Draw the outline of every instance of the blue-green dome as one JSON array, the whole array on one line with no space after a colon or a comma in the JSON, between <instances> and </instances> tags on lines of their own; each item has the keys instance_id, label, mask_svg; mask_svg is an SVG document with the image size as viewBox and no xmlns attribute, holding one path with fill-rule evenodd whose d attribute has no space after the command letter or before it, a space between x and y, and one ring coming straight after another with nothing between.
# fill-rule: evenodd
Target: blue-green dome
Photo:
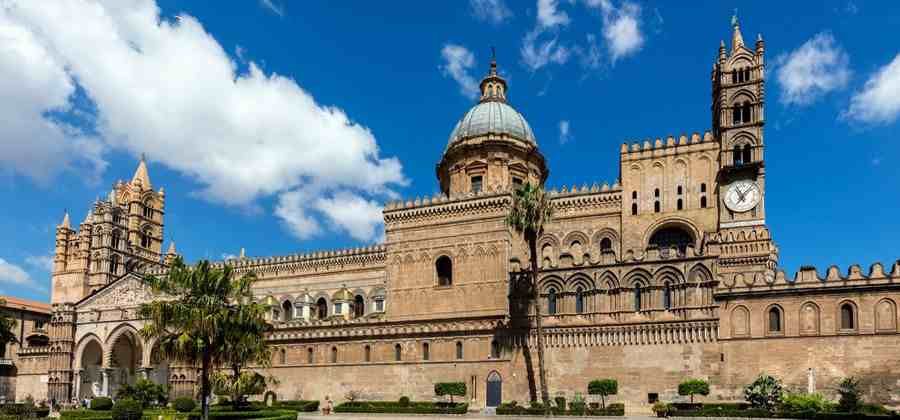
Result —
<instances>
[{"instance_id":1,"label":"blue-green dome","mask_svg":"<svg viewBox=\"0 0 900 420\"><path fill-rule=\"evenodd\" d=\"M475 137L495 135L500 136L508 136L536 145L535 137L526 119L517 111L504 101L496 100L488 100L480 103L470 109L456 125L451 134L448 141L448 147L455 142Z\"/></svg>"}]
</instances>

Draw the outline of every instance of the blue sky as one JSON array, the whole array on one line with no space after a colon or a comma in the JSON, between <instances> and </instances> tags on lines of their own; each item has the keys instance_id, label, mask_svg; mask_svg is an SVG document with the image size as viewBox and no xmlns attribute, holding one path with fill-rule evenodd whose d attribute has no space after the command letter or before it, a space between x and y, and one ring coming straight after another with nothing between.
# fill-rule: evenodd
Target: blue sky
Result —
<instances>
[{"instance_id":1,"label":"blue sky","mask_svg":"<svg viewBox=\"0 0 900 420\"><path fill-rule=\"evenodd\" d=\"M487 70L492 45L510 87L510 102L527 117L552 168L548 186L611 182L618 177L618 149L622 142L709 130L710 70L720 40L730 41L730 20L736 6L745 40L752 42L760 32L767 43L766 155L768 223L781 250L781 265L791 274L801 265L827 266L894 262L900 255L900 171L897 166L900 128L900 2L627 2L613 0L401 2L254 0L227 2L149 0L37 2L1 0L0 9L0 96L0 194L8 198L0 213L0 293L47 300L54 228L68 208L75 224L83 219L91 201L107 193L114 180L130 178L142 153L147 155L153 185L166 188L166 241L174 239L188 260L217 259L246 247L248 255L265 256L369 244L380 240L380 204L394 198L437 193L434 169L455 121L473 104L473 86Z\"/></svg>"}]
</instances>

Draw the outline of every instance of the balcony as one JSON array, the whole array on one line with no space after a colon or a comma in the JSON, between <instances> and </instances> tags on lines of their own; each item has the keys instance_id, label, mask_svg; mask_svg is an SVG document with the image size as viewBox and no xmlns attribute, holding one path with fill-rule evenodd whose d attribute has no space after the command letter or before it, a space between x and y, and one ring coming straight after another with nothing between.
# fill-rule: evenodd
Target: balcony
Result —
<instances>
[{"instance_id":1,"label":"balcony","mask_svg":"<svg viewBox=\"0 0 900 420\"><path fill-rule=\"evenodd\" d=\"M15 365L13 360L8 358L0 358L0 366L13 366Z\"/></svg>"}]
</instances>

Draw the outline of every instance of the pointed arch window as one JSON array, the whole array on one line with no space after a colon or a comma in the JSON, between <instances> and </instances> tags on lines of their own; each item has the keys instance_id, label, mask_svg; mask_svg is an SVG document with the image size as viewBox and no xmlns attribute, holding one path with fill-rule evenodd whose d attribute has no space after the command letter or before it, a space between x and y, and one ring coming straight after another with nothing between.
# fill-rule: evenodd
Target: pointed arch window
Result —
<instances>
[{"instance_id":1,"label":"pointed arch window","mask_svg":"<svg viewBox=\"0 0 900 420\"><path fill-rule=\"evenodd\" d=\"M654 205L654 212L658 214L661 210L660 199L660 191L657 187L654 192L654 196L655 200Z\"/></svg>"},{"instance_id":2,"label":"pointed arch window","mask_svg":"<svg viewBox=\"0 0 900 420\"><path fill-rule=\"evenodd\" d=\"M742 150L742 160L744 164L747 164L752 162L752 148L750 144L745 144Z\"/></svg>"},{"instance_id":3,"label":"pointed arch window","mask_svg":"<svg viewBox=\"0 0 900 420\"><path fill-rule=\"evenodd\" d=\"M113 254L110 258L110 273L114 276L118 274L120 262L120 258L118 254Z\"/></svg>"},{"instance_id":4,"label":"pointed arch window","mask_svg":"<svg viewBox=\"0 0 900 420\"><path fill-rule=\"evenodd\" d=\"M293 317L293 307L292 303L288 300L285 300L282 304L282 320L285 321L290 321Z\"/></svg>"},{"instance_id":5,"label":"pointed arch window","mask_svg":"<svg viewBox=\"0 0 900 420\"><path fill-rule=\"evenodd\" d=\"M491 358L495 359L499 359L501 356L501 350L499 342L496 340L492 340L491 343Z\"/></svg>"},{"instance_id":6,"label":"pointed arch window","mask_svg":"<svg viewBox=\"0 0 900 420\"><path fill-rule=\"evenodd\" d=\"M438 283L438 286L451 286L453 281L453 273L452 260L447 256L445 255L438 258L435 263L435 266Z\"/></svg>"},{"instance_id":7,"label":"pointed arch window","mask_svg":"<svg viewBox=\"0 0 900 420\"><path fill-rule=\"evenodd\" d=\"M112 231L111 240L111 247L114 249L120 249L121 243L121 231L120 231L116 229Z\"/></svg>"},{"instance_id":8,"label":"pointed arch window","mask_svg":"<svg viewBox=\"0 0 900 420\"><path fill-rule=\"evenodd\" d=\"M313 364L314 362L314 351L312 347L311 347L307 349L307 363L309 364Z\"/></svg>"},{"instance_id":9,"label":"pointed arch window","mask_svg":"<svg viewBox=\"0 0 900 420\"><path fill-rule=\"evenodd\" d=\"M371 362L371 347L370 345L366 345L364 349L364 361L367 362Z\"/></svg>"},{"instance_id":10,"label":"pointed arch window","mask_svg":"<svg viewBox=\"0 0 900 420\"><path fill-rule=\"evenodd\" d=\"M612 241L611 239L607 237L608 238L603 238L600 242L600 246L601 252L612 252Z\"/></svg>"},{"instance_id":11,"label":"pointed arch window","mask_svg":"<svg viewBox=\"0 0 900 420\"><path fill-rule=\"evenodd\" d=\"M331 363L337 363L338 359L338 350L336 347L332 347L331 350Z\"/></svg>"},{"instance_id":12,"label":"pointed arch window","mask_svg":"<svg viewBox=\"0 0 900 420\"><path fill-rule=\"evenodd\" d=\"M145 228L141 233L140 237L141 245L141 246L145 248L149 248L151 246L152 242L152 232L149 228Z\"/></svg>"},{"instance_id":13,"label":"pointed arch window","mask_svg":"<svg viewBox=\"0 0 900 420\"><path fill-rule=\"evenodd\" d=\"M152 203L149 199L143 203L143 216L148 219L152 219L153 217L153 210Z\"/></svg>"},{"instance_id":14,"label":"pointed arch window","mask_svg":"<svg viewBox=\"0 0 900 420\"><path fill-rule=\"evenodd\" d=\"M580 314L584 312L584 296L582 287L579 286L576 290L575 302L575 306L576 312Z\"/></svg>"},{"instance_id":15,"label":"pointed arch window","mask_svg":"<svg viewBox=\"0 0 900 420\"><path fill-rule=\"evenodd\" d=\"M394 347L394 357L395 361L402 361L402 348L400 344L396 344Z\"/></svg>"},{"instance_id":16,"label":"pointed arch window","mask_svg":"<svg viewBox=\"0 0 900 420\"><path fill-rule=\"evenodd\" d=\"M354 299L354 305L353 309L354 317L357 318L363 317L365 313L365 304L364 299L362 295L356 295Z\"/></svg>"},{"instance_id":17,"label":"pointed arch window","mask_svg":"<svg viewBox=\"0 0 900 420\"><path fill-rule=\"evenodd\" d=\"M636 284L635 286L634 293L634 311L639 313L642 309L642 289L640 284Z\"/></svg>"},{"instance_id":18,"label":"pointed arch window","mask_svg":"<svg viewBox=\"0 0 900 420\"><path fill-rule=\"evenodd\" d=\"M750 102L744 102L742 108L742 122L744 123L748 123L752 122L752 108Z\"/></svg>"},{"instance_id":19,"label":"pointed arch window","mask_svg":"<svg viewBox=\"0 0 900 420\"><path fill-rule=\"evenodd\" d=\"M320 319L324 319L328 316L327 311L328 307L327 303L324 298L319 298L316 303L317 314L317 318Z\"/></svg>"},{"instance_id":20,"label":"pointed arch window","mask_svg":"<svg viewBox=\"0 0 900 420\"><path fill-rule=\"evenodd\" d=\"M773 334L777 334L783 332L783 326L782 313L779 307L771 307L768 312L768 332Z\"/></svg>"},{"instance_id":21,"label":"pointed arch window","mask_svg":"<svg viewBox=\"0 0 900 420\"><path fill-rule=\"evenodd\" d=\"M854 308L851 303L847 302L840 306L840 314L841 330L854 330L856 327L856 316Z\"/></svg>"},{"instance_id":22,"label":"pointed arch window","mask_svg":"<svg viewBox=\"0 0 900 420\"><path fill-rule=\"evenodd\" d=\"M279 363L283 365L286 364L286 349L282 348L279 351Z\"/></svg>"},{"instance_id":23,"label":"pointed arch window","mask_svg":"<svg viewBox=\"0 0 900 420\"><path fill-rule=\"evenodd\" d=\"M430 360L430 347L428 342L422 344L422 359L426 361Z\"/></svg>"},{"instance_id":24,"label":"pointed arch window","mask_svg":"<svg viewBox=\"0 0 900 420\"><path fill-rule=\"evenodd\" d=\"M548 298L547 296L548 304L548 315L555 315L557 312L557 297L556 293L557 293L555 288L550 288L548 292Z\"/></svg>"},{"instance_id":25,"label":"pointed arch window","mask_svg":"<svg viewBox=\"0 0 900 420\"><path fill-rule=\"evenodd\" d=\"M464 349L463 344L461 341L457 341L455 345L456 357L457 360L462 360L464 357Z\"/></svg>"},{"instance_id":26,"label":"pointed arch window","mask_svg":"<svg viewBox=\"0 0 900 420\"><path fill-rule=\"evenodd\" d=\"M702 208L706 208L707 206L707 200L706 196L707 188L706 183L701 183L700 188L701 195L700 200L700 207Z\"/></svg>"},{"instance_id":27,"label":"pointed arch window","mask_svg":"<svg viewBox=\"0 0 900 420\"><path fill-rule=\"evenodd\" d=\"M631 209L632 215L637 215L638 211L638 201L637 203L638 197L638 192L633 190L632 195L632 204Z\"/></svg>"}]
</instances>

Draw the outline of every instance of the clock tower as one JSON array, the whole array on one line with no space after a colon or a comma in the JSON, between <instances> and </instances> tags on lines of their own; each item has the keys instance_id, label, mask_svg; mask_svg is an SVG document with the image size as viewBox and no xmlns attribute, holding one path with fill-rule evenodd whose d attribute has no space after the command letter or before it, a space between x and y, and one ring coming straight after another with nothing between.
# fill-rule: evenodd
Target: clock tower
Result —
<instances>
[{"instance_id":1,"label":"clock tower","mask_svg":"<svg viewBox=\"0 0 900 420\"><path fill-rule=\"evenodd\" d=\"M765 94L764 83L765 72L764 45L761 35L757 37L754 49L750 49L744 41L736 15L732 20L733 31L730 51L726 50L725 41L721 42L712 73L712 124L714 135L719 140L719 171L717 176L718 200L718 232L710 242L720 250L720 272L725 279L725 285L741 282L746 286L774 281L774 270L777 263L777 249L772 241L765 220L764 103Z\"/></svg>"}]
</instances>

